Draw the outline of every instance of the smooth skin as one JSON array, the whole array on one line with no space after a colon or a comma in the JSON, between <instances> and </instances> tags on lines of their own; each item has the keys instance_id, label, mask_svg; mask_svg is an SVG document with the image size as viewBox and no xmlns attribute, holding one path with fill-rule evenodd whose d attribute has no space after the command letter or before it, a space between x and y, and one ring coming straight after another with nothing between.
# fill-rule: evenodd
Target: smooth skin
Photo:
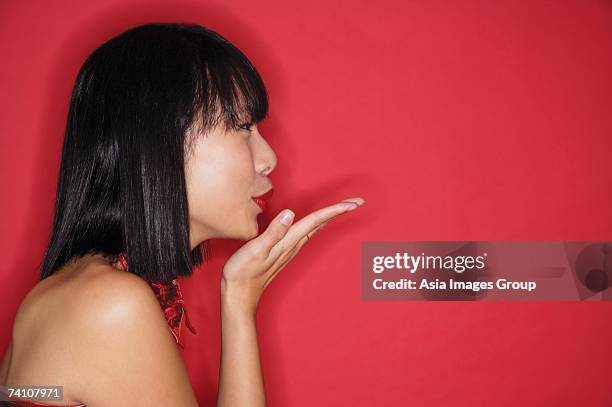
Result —
<instances>
[{"instance_id":1,"label":"smooth skin","mask_svg":"<svg viewBox=\"0 0 612 407\"><path fill-rule=\"evenodd\" d=\"M100 253L71 260L48 278L39 282L24 298L15 317L11 342L0 367L0 385L60 384L64 386L64 401L56 405L81 402L89 407L122 405L139 406L198 406L179 348L170 333L158 300L145 280L131 273L119 273L120 263L110 264ZM186 164L186 176L190 213L190 239L192 248L203 241L218 237L240 239L248 241L224 263L220 287L222 335L220 374L217 405L221 407L266 406L265 392L257 342L256 315L259 300L266 287L311 238L334 218L358 207L364 202L362 198L350 198L314 211L295 222L281 223L282 210L258 237L257 215L262 211L251 199L272 187L268 176L276 166L276 156L254 125L247 130L224 132L217 130L197 140Z\"/></svg>"},{"instance_id":2,"label":"smooth skin","mask_svg":"<svg viewBox=\"0 0 612 407\"><path fill-rule=\"evenodd\" d=\"M352 198L316 211L310 214L291 226L283 225L280 220L282 214L276 217L261 236L248 242L227 261L224 267L221 284L222 346L218 406L253 406L257 407L266 405L264 385L260 364L255 322L258 302L264 290L272 280L300 250L307 241L330 221L337 216L355 209L365 201L359 198Z\"/></svg>"}]
</instances>

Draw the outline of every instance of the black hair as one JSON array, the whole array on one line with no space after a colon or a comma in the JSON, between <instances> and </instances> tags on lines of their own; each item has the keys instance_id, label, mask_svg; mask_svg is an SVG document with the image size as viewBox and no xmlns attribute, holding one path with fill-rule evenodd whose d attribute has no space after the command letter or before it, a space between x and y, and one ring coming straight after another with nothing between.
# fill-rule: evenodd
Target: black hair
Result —
<instances>
[{"instance_id":1,"label":"black hair","mask_svg":"<svg viewBox=\"0 0 612 407\"><path fill-rule=\"evenodd\" d=\"M188 209L184 165L194 139L218 126L225 130L260 122L268 115L268 95L262 79L253 65L241 51L218 33L199 25L188 23L151 23L132 28L103 43L85 60L76 78L71 97L64 138L52 229L40 272L41 279L48 277L71 258L100 253L115 262L122 252L129 260L129 271L151 281L168 281L179 276L191 276L192 268L209 258L210 242L206 240L191 251L189 239Z\"/></svg>"}]
</instances>

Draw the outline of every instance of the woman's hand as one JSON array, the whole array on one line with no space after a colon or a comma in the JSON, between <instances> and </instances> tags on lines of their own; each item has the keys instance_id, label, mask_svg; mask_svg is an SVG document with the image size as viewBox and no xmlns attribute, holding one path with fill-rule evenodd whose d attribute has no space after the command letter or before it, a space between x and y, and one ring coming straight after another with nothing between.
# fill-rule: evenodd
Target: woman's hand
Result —
<instances>
[{"instance_id":1,"label":"woman's hand","mask_svg":"<svg viewBox=\"0 0 612 407\"><path fill-rule=\"evenodd\" d=\"M255 313L262 292L272 280L299 251L307 241L330 221L337 216L355 209L365 202L360 198L349 198L335 204L314 211L293 224L294 213L287 209L280 212L270 223L265 231L257 237L249 241L230 257L224 265L221 282L223 292L228 291L237 292L239 299L238 306L244 311Z\"/></svg>"}]
</instances>

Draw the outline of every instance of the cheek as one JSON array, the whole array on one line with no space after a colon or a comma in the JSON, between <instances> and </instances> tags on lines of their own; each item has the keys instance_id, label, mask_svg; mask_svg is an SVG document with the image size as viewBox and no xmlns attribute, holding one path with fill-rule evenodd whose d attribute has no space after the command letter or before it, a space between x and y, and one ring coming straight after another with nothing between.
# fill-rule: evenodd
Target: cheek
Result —
<instances>
[{"instance_id":1,"label":"cheek","mask_svg":"<svg viewBox=\"0 0 612 407\"><path fill-rule=\"evenodd\" d=\"M205 224L216 229L227 228L235 221L243 222L246 212L249 208L255 173L250 152L245 148L219 149L212 148L204 154L196 155L186 175L190 216L195 222Z\"/></svg>"}]
</instances>

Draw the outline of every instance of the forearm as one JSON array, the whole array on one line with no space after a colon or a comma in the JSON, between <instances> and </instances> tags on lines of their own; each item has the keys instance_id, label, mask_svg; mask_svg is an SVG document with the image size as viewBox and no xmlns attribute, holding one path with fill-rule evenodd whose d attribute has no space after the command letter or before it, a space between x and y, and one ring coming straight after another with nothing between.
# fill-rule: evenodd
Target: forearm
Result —
<instances>
[{"instance_id":1,"label":"forearm","mask_svg":"<svg viewBox=\"0 0 612 407\"><path fill-rule=\"evenodd\" d=\"M238 288L222 285L221 292L221 312L222 334L221 363L217 407L240 407L244 406L257 407L266 406L264 385L260 362L256 326L256 315L255 308L245 300L245 296Z\"/></svg>"}]
</instances>

